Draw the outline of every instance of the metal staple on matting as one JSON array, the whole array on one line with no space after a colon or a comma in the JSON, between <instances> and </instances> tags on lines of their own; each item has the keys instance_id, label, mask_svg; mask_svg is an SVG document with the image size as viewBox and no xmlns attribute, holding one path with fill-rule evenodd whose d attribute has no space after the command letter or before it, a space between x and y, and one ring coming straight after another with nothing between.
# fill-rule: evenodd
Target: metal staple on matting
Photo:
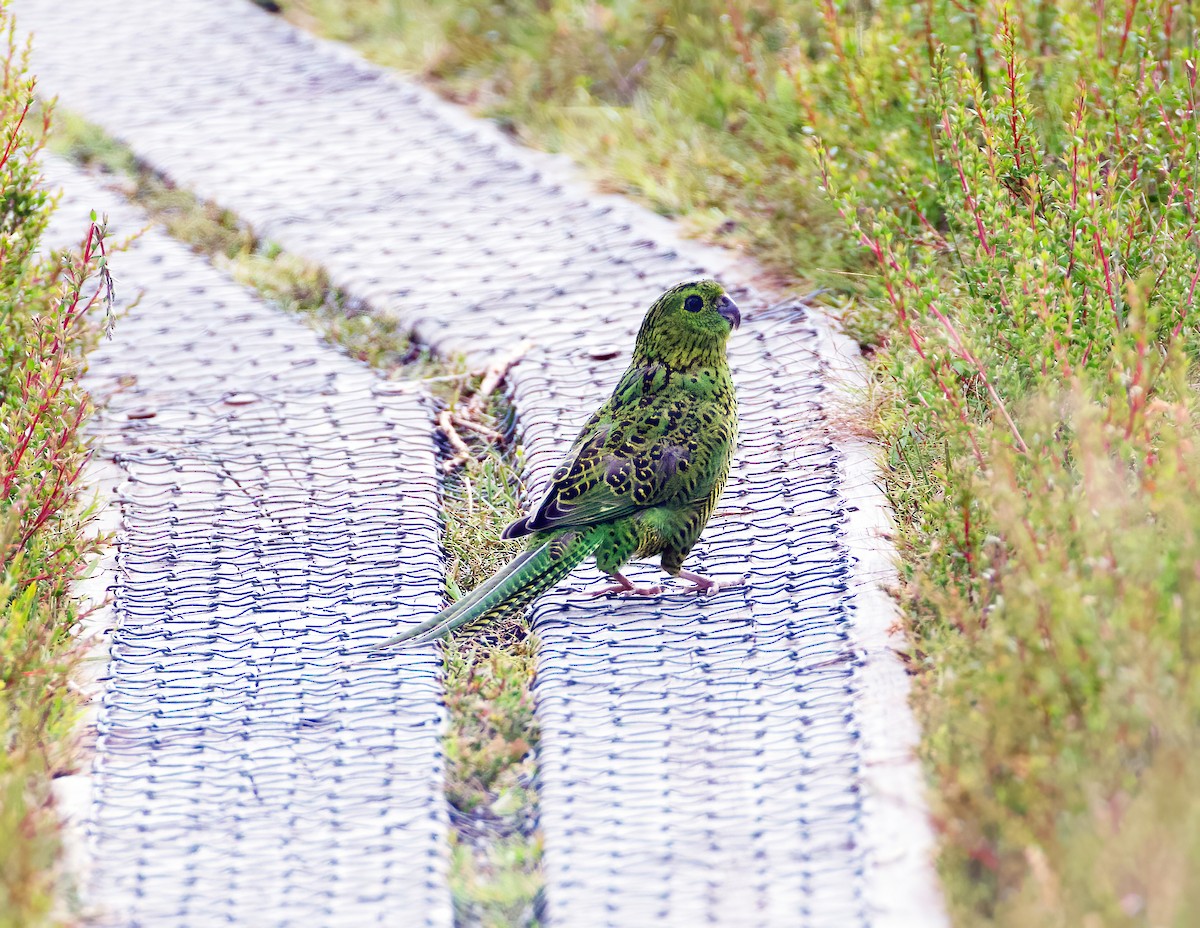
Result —
<instances>
[{"instance_id":1,"label":"metal staple on matting","mask_svg":"<svg viewBox=\"0 0 1200 928\"><path fill-rule=\"evenodd\" d=\"M121 473L108 669L98 716L90 834L92 870L87 902L105 925L393 925L395 912L405 911L405 925L450 925L446 871L440 662L432 650L397 652L366 664L358 648L440 608L442 583L437 477L428 408L414 392L402 392L320 342L311 330L262 303L176 242L152 230L111 259L122 293L141 300L93 355L85 383L104 405L91 428L97 452ZM55 162L50 179L66 188L57 228L85 229L89 208L112 214L117 239L146 222L77 172Z\"/></svg>"},{"instance_id":2,"label":"metal staple on matting","mask_svg":"<svg viewBox=\"0 0 1200 928\"><path fill-rule=\"evenodd\" d=\"M869 554L857 500L865 460L835 444L825 420L829 332L798 304L769 308L759 296L738 291L745 321L730 345L742 411L741 450L722 506L698 549L695 564L717 576L748 574L748 583L706 600L670 594L648 601L584 600L567 589L547 598L534 613L541 642L537 703L548 919L555 926L729 925L935 927L944 923L932 873L902 669L890 651L889 616L858 558ZM403 321L437 349L483 359L510 352L526 339L534 346L509 375L535 494L584 420L621 372L642 312L667 284L704 272L737 283L730 257L690 246L661 247L674 236L667 223L584 190L547 157L528 154L419 89L238 0L68 0L52 5L16 0L22 25L42 34L33 59L43 87L132 146L143 160L177 183L238 212L259 234L323 265L336 287ZM83 59L105 61L105 82L77 65ZM85 32L69 25L92 16L104 28Z\"/></svg>"}]
</instances>

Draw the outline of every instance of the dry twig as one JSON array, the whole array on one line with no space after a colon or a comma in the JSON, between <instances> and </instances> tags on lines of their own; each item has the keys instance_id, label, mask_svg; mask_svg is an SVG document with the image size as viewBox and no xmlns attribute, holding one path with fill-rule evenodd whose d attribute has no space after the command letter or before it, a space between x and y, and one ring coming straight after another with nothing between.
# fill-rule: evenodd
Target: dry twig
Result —
<instances>
[{"instance_id":1,"label":"dry twig","mask_svg":"<svg viewBox=\"0 0 1200 928\"><path fill-rule=\"evenodd\" d=\"M476 417L481 414L489 398L503 381L510 369L517 363L534 347L532 341L524 340L508 355L502 356L492 361L485 372L482 382L472 398L467 408L467 416Z\"/></svg>"}]
</instances>

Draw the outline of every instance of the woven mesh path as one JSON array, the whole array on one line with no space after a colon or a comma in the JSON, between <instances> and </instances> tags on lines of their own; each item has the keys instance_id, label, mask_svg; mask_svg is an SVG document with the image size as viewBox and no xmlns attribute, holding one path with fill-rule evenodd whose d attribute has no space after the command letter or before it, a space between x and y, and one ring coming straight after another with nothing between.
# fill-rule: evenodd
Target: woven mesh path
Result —
<instances>
[{"instance_id":1,"label":"woven mesh path","mask_svg":"<svg viewBox=\"0 0 1200 928\"><path fill-rule=\"evenodd\" d=\"M151 231L114 259L120 295L143 297L91 359L87 382L94 395L112 397L93 424L99 454L121 473L109 666L99 718L90 840L94 870L89 901L108 923L123 925L392 925L399 910L411 925L449 925L441 751L440 663L432 651L398 653L366 666L350 646L389 634L398 616L427 617L439 608L441 585L437 487L428 411L416 395L399 392L319 341L309 329L255 299L175 241ZM66 166L54 163L50 180L67 188L56 228L85 231L90 208L111 213L115 239L141 228L146 220Z\"/></svg>"},{"instance_id":2,"label":"woven mesh path","mask_svg":"<svg viewBox=\"0 0 1200 928\"><path fill-rule=\"evenodd\" d=\"M829 441L821 416L826 340L798 306L768 308L751 293L738 293L745 320L731 347L742 410L742 446L725 499L693 562L718 576L748 574L748 584L706 601L674 594L647 601L587 600L566 591L547 598L534 615L542 643L537 694L548 919L553 925L937 925L941 917L924 856L927 840L906 748L911 731L903 684L875 610L870 639L862 610L872 595L848 548L856 538L846 482L865 479ZM43 33L34 60L43 87L132 146L146 161L178 183L237 211L267 237L324 264L336 285L405 321L440 349L487 356L528 340L534 346L510 377L526 446L530 486L537 492L583 419L616 381L645 307L667 283L719 267L654 244L664 227L555 179L556 171L407 84L238 1L66 0L53 6L16 2L24 26ZM80 60L103 62L108 79L96 81ZM91 32L67 25L90 17L104 25ZM899 783L894 797L877 789L881 781Z\"/></svg>"}]
</instances>

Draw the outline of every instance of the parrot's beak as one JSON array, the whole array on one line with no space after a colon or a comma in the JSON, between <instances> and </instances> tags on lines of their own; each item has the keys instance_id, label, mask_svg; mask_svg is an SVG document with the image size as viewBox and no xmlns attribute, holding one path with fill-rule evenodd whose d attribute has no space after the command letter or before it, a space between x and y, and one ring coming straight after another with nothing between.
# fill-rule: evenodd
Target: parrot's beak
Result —
<instances>
[{"instance_id":1,"label":"parrot's beak","mask_svg":"<svg viewBox=\"0 0 1200 928\"><path fill-rule=\"evenodd\" d=\"M720 299L717 306L718 314L728 321L734 330L740 326L741 314L736 304L728 295L723 295Z\"/></svg>"}]
</instances>

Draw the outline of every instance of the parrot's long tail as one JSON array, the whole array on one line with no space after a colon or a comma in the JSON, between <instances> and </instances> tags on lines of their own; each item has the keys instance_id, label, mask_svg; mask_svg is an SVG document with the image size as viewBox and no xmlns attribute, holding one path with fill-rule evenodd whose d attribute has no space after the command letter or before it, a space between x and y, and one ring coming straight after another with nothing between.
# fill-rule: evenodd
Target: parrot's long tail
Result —
<instances>
[{"instance_id":1,"label":"parrot's long tail","mask_svg":"<svg viewBox=\"0 0 1200 928\"><path fill-rule=\"evenodd\" d=\"M387 648L400 643L411 645L426 643L449 634L453 630L487 616L497 619L520 611L559 582L598 547L602 538L602 531L591 529L563 533L548 540L537 547L523 552L491 578L432 618L377 646L375 650Z\"/></svg>"}]
</instances>

